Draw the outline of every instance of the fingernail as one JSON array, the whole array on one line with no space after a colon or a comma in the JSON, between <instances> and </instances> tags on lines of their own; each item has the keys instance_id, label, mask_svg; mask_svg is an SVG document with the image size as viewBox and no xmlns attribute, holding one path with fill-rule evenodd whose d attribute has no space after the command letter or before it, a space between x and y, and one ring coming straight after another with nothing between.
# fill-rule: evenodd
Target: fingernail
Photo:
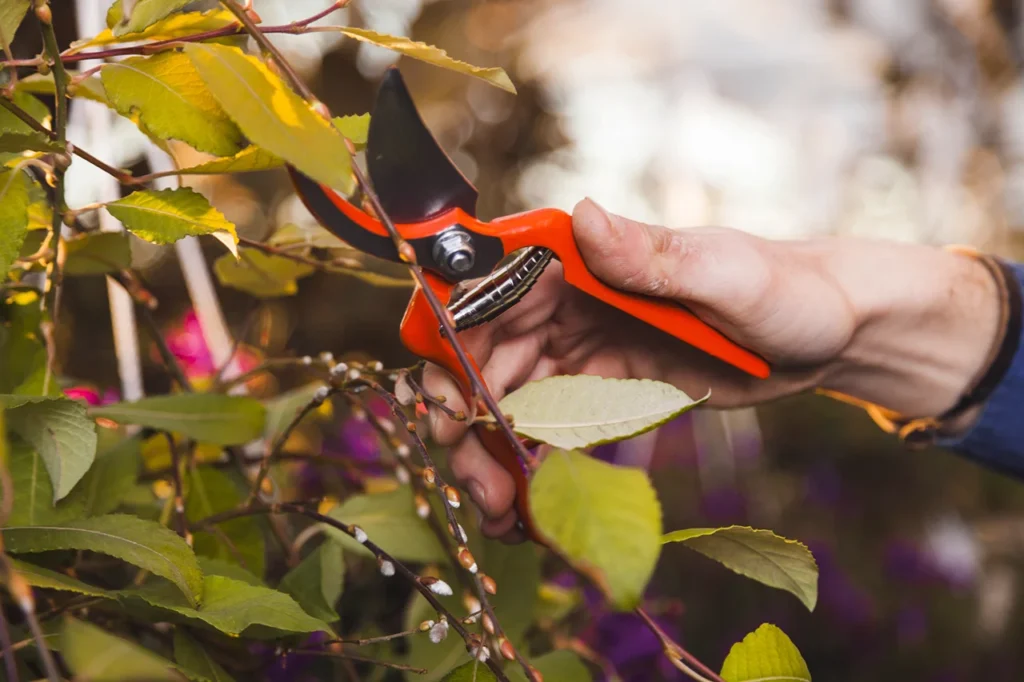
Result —
<instances>
[{"instance_id":1,"label":"fingernail","mask_svg":"<svg viewBox=\"0 0 1024 682\"><path fill-rule=\"evenodd\" d=\"M605 226L611 238L620 237L623 235L623 226L617 217L611 213L600 204L590 197L586 197L584 201L588 202L603 215L606 220Z\"/></svg>"},{"instance_id":2,"label":"fingernail","mask_svg":"<svg viewBox=\"0 0 1024 682\"><path fill-rule=\"evenodd\" d=\"M485 506L487 498L486 489L477 481L470 481L468 486L471 496L476 504L479 506Z\"/></svg>"}]
</instances>

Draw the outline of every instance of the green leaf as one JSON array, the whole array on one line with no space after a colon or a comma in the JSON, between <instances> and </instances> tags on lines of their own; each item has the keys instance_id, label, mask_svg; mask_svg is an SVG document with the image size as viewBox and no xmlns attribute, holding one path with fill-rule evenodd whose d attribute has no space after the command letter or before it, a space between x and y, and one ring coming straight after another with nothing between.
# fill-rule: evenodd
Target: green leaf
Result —
<instances>
[{"instance_id":1,"label":"green leaf","mask_svg":"<svg viewBox=\"0 0 1024 682\"><path fill-rule=\"evenodd\" d=\"M179 669L193 682L233 682L233 678L211 657L204 647L181 628L175 628L173 644L175 660Z\"/></svg>"},{"instance_id":2,"label":"green leaf","mask_svg":"<svg viewBox=\"0 0 1024 682\"><path fill-rule=\"evenodd\" d=\"M33 587L77 593L83 595L97 597L114 598L113 594L105 590L89 585L67 575L26 562L11 558L12 565L16 572L28 582Z\"/></svg>"},{"instance_id":3,"label":"green leaf","mask_svg":"<svg viewBox=\"0 0 1024 682\"><path fill-rule=\"evenodd\" d=\"M9 47L13 40L18 28L26 15L31 4L30 0L5 0L0 6L0 47L5 45Z\"/></svg>"},{"instance_id":4,"label":"green leaf","mask_svg":"<svg viewBox=\"0 0 1024 682\"><path fill-rule=\"evenodd\" d=\"M92 415L127 424L136 424L156 429L179 433L201 442L218 445L235 445L247 443L260 437L263 431L265 420L265 409L259 401L247 397L197 393L149 397L133 402L125 402L91 408Z\"/></svg>"},{"instance_id":5,"label":"green leaf","mask_svg":"<svg viewBox=\"0 0 1024 682\"><path fill-rule=\"evenodd\" d=\"M205 12L192 12L170 15L134 33L129 33L115 36L109 27L94 37L71 43L70 53L76 53L86 48L102 46L118 43L150 40L155 41L170 40L218 29L237 23L233 14L227 9L215 9ZM120 10L111 9L117 13L114 23L120 19Z\"/></svg>"},{"instance_id":6,"label":"green leaf","mask_svg":"<svg viewBox=\"0 0 1024 682\"><path fill-rule=\"evenodd\" d=\"M352 495L342 504L329 512L329 516L344 523L358 526L366 532L369 539L400 561L420 562L443 561L447 555L425 520L416 515L411 488L406 485L392 491L373 494ZM372 553L364 546L346 534L329 526L324 526L326 532L345 548L363 556L372 557Z\"/></svg>"},{"instance_id":7,"label":"green leaf","mask_svg":"<svg viewBox=\"0 0 1024 682\"><path fill-rule=\"evenodd\" d=\"M640 469L611 465L576 451L555 450L547 457L535 474L530 484L532 513L537 527L574 566L588 576L606 595L614 607L621 610L632 609L638 605L657 561L660 552L661 508L655 493L645 473Z\"/></svg>"},{"instance_id":8,"label":"green leaf","mask_svg":"<svg viewBox=\"0 0 1024 682\"><path fill-rule=\"evenodd\" d=\"M316 381L280 394L264 402L267 414L264 432L264 438L273 441L284 431L301 409L310 403L319 389L327 385L321 381Z\"/></svg>"},{"instance_id":9,"label":"green leaf","mask_svg":"<svg viewBox=\"0 0 1024 682\"><path fill-rule=\"evenodd\" d=\"M283 160L260 147L250 145L232 156L214 159L191 167L181 169L180 175L198 175L252 172L278 168L284 165Z\"/></svg>"},{"instance_id":10,"label":"green leaf","mask_svg":"<svg viewBox=\"0 0 1024 682\"><path fill-rule=\"evenodd\" d=\"M37 396L0 395L0 403L8 409L6 415L9 430L20 437L38 452L46 466L53 486L53 498L54 503L65 497L84 475L95 459L97 439L95 423L88 418L85 405L67 398L49 398Z\"/></svg>"},{"instance_id":11,"label":"green leaf","mask_svg":"<svg viewBox=\"0 0 1024 682\"><path fill-rule=\"evenodd\" d=\"M781 537L768 530L757 529L741 526L731 526L720 528L698 528L673 531L663 536L662 543L679 542L721 563L733 571L772 587L785 590L795 595L808 609L813 611L817 598L818 569L814 557L807 547L801 543Z\"/></svg>"},{"instance_id":12,"label":"green leaf","mask_svg":"<svg viewBox=\"0 0 1024 682\"><path fill-rule=\"evenodd\" d=\"M122 232L98 232L79 236L66 240L66 260L63 274L70 276L95 275L117 272L129 268L131 264L131 250L128 235Z\"/></svg>"},{"instance_id":13,"label":"green leaf","mask_svg":"<svg viewBox=\"0 0 1024 682\"><path fill-rule=\"evenodd\" d=\"M166 51L147 57L132 57L121 61L108 63L99 74L108 98L118 113L129 118L137 116L147 131L162 139L174 139L182 141L201 151L221 156L237 154L243 144L242 134L219 105L186 55L176 51Z\"/></svg>"},{"instance_id":14,"label":"green leaf","mask_svg":"<svg viewBox=\"0 0 1024 682\"><path fill-rule=\"evenodd\" d=\"M98 516L114 511L129 494L136 482L140 459L140 441L135 438L129 438L102 452L98 453L94 463L67 499L81 496L84 513L89 516Z\"/></svg>"},{"instance_id":15,"label":"green leaf","mask_svg":"<svg viewBox=\"0 0 1024 682\"><path fill-rule=\"evenodd\" d=\"M351 160L343 139L336 128L310 108L309 104L293 93L278 76L259 60L247 55L237 48L222 45L190 43L183 48L211 91L224 109L253 143L286 160L303 173L323 184L347 194L355 187L350 166Z\"/></svg>"},{"instance_id":16,"label":"green leaf","mask_svg":"<svg viewBox=\"0 0 1024 682\"><path fill-rule=\"evenodd\" d=\"M168 583L156 582L137 588L121 591L121 596L129 601L141 600L153 607L177 614L191 621L200 621L228 635L261 638L278 638L283 633L307 633L319 631L332 632L327 624L309 615L287 594L270 588L251 585L244 582L221 576L208 575L203 578L203 605L198 609L191 606Z\"/></svg>"},{"instance_id":17,"label":"green leaf","mask_svg":"<svg viewBox=\"0 0 1024 682\"><path fill-rule=\"evenodd\" d=\"M497 678L484 663L473 660L454 669L443 678L441 682L496 682Z\"/></svg>"},{"instance_id":18,"label":"green leaf","mask_svg":"<svg viewBox=\"0 0 1024 682\"><path fill-rule=\"evenodd\" d=\"M222 242L232 253L237 253L238 239L234 225L212 206L204 196L189 188L182 187L176 189L136 191L124 198L106 205L108 212L124 224L126 228L140 238L158 244L169 244L187 236L210 235Z\"/></svg>"},{"instance_id":19,"label":"green leaf","mask_svg":"<svg viewBox=\"0 0 1024 682\"><path fill-rule=\"evenodd\" d=\"M777 627L771 624L765 623L744 638L742 642L733 645L723 664L720 676L727 682L811 682L811 674L799 651L789 638Z\"/></svg>"},{"instance_id":20,"label":"green leaf","mask_svg":"<svg viewBox=\"0 0 1024 682\"><path fill-rule=\"evenodd\" d=\"M485 68L472 65L452 58L444 50L422 42L414 41L408 38L389 35L366 29L350 27L341 27L337 29L343 34L357 40L382 47L430 64L466 75L477 77L510 93L516 94L516 89L506 72L502 68L496 67Z\"/></svg>"},{"instance_id":21,"label":"green leaf","mask_svg":"<svg viewBox=\"0 0 1024 682\"><path fill-rule=\"evenodd\" d=\"M541 674L544 680L556 680L560 682L592 682L593 678L590 672L576 653L568 650L556 650L541 656L531 658L530 662ZM526 675L518 665L507 669L510 679L514 682L527 682Z\"/></svg>"},{"instance_id":22,"label":"green leaf","mask_svg":"<svg viewBox=\"0 0 1024 682\"><path fill-rule=\"evenodd\" d=\"M262 530L255 517L242 517L218 524L218 533L197 530L194 535L193 548L197 555L214 558L227 562L240 564L255 576L263 576L265 563L265 544ZM237 507L243 500L243 496L234 482L224 473L212 467L197 467L189 478L189 490L186 506L186 518L193 524L212 515Z\"/></svg>"},{"instance_id":23,"label":"green leaf","mask_svg":"<svg viewBox=\"0 0 1024 682\"><path fill-rule=\"evenodd\" d=\"M706 401L710 394L696 401L669 384L645 379L612 379L588 375L554 376L530 382L503 398L498 404L502 412L514 418L514 429L521 435L562 448L583 448L627 439L654 429Z\"/></svg>"},{"instance_id":24,"label":"green leaf","mask_svg":"<svg viewBox=\"0 0 1024 682\"><path fill-rule=\"evenodd\" d=\"M140 32L160 20L194 1L195 0L136 0L130 7L130 12L128 16L124 16L122 0L116 0L107 11L107 25L113 32L115 36L121 36L124 40L128 34Z\"/></svg>"},{"instance_id":25,"label":"green leaf","mask_svg":"<svg viewBox=\"0 0 1024 682\"><path fill-rule=\"evenodd\" d=\"M291 595L309 615L329 623L337 621L339 617L334 607L341 595L343 586L344 568L341 545L328 540L316 548L295 568L285 575L278 588Z\"/></svg>"},{"instance_id":26,"label":"green leaf","mask_svg":"<svg viewBox=\"0 0 1024 682\"><path fill-rule=\"evenodd\" d=\"M294 295L298 290L297 279L311 274L316 271L313 266L278 255L265 253L257 249L243 249L239 251L239 259L226 255L218 258L214 265L214 270L220 283L225 286L236 289L260 298L270 298Z\"/></svg>"},{"instance_id":27,"label":"green leaf","mask_svg":"<svg viewBox=\"0 0 1024 682\"><path fill-rule=\"evenodd\" d=\"M81 517L85 514L85 497L74 491L56 504L53 503L53 490L48 473L41 457L25 443L11 443L9 450L8 467L13 487L13 500L11 514L6 524L13 526L27 526L57 523Z\"/></svg>"},{"instance_id":28,"label":"green leaf","mask_svg":"<svg viewBox=\"0 0 1024 682\"><path fill-rule=\"evenodd\" d=\"M344 137L351 141L357 149L361 149L365 148L368 137L368 131L370 120L370 114L340 116L332 118L332 121L334 125Z\"/></svg>"},{"instance_id":29,"label":"green leaf","mask_svg":"<svg viewBox=\"0 0 1024 682\"><path fill-rule=\"evenodd\" d=\"M34 553L58 550L88 550L115 557L171 581L186 596L190 603L198 603L202 595L202 575L192 551L180 536L160 524L124 514L114 514L36 526L6 526L1 531L7 550L13 554Z\"/></svg>"},{"instance_id":30,"label":"green leaf","mask_svg":"<svg viewBox=\"0 0 1024 682\"><path fill-rule=\"evenodd\" d=\"M37 121L44 124L48 122L51 116L48 108L42 101L24 92L16 91L12 97L12 102L27 113ZM4 108L0 108L0 133L28 133L35 132L35 129Z\"/></svg>"},{"instance_id":31,"label":"green leaf","mask_svg":"<svg viewBox=\"0 0 1024 682\"><path fill-rule=\"evenodd\" d=\"M49 153L63 152L64 147L53 141L46 135L37 131L22 133L15 133L9 132L0 134L0 153L14 153L19 154L25 151L33 151Z\"/></svg>"},{"instance_id":32,"label":"green leaf","mask_svg":"<svg viewBox=\"0 0 1024 682\"><path fill-rule=\"evenodd\" d=\"M134 643L111 634L91 624L66 616L60 638L61 656L76 679L92 682L122 682L126 680L145 680L149 682L171 681L178 682L184 678L174 671L171 663L142 647Z\"/></svg>"},{"instance_id":33,"label":"green leaf","mask_svg":"<svg viewBox=\"0 0 1024 682\"><path fill-rule=\"evenodd\" d=\"M8 271L18 256L28 231L28 206L29 200L27 176L20 170L8 170L0 172L0 281L4 280Z\"/></svg>"},{"instance_id":34,"label":"green leaf","mask_svg":"<svg viewBox=\"0 0 1024 682\"><path fill-rule=\"evenodd\" d=\"M204 575L215 575L230 578L256 586L265 586L263 581L244 568L237 564L206 556L199 556L199 563Z\"/></svg>"},{"instance_id":35,"label":"green leaf","mask_svg":"<svg viewBox=\"0 0 1024 682\"><path fill-rule=\"evenodd\" d=\"M43 345L40 324L42 317L38 292L24 292L4 299L0 299L0 393L41 394L46 362L46 351ZM55 382L51 382L54 392L60 391Z\"/></svg>"}]
</instances>

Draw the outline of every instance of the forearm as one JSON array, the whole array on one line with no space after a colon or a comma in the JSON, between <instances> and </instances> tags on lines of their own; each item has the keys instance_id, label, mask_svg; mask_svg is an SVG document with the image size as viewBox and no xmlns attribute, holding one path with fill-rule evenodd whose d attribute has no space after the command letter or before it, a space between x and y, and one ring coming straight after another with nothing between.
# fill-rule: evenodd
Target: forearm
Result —
<instances>
[{"instance_id":1,"label":"forearm","mask_svg":"<svg viewBox=\"0 0 1024 682\"><path fill-rule=\"evenodd\" d=\"M914 245L898 245L860 240L837 240L824 250L824 265L847 296L857 318L856 333L825 373L821 387L843 393L877 404L910 417L938 416L952 407L985 370L993 349L1001 342L999 287L984 265L972 258L933 247ZM957 421L953 428L966 428L977 414L977 409Z\"/></svg>"}]
</instances>

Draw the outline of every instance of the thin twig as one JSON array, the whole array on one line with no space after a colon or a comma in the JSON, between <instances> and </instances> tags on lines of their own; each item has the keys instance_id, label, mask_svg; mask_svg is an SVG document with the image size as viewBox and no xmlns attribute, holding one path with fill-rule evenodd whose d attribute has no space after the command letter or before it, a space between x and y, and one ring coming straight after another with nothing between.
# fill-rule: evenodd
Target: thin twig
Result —
<instances>
[{"instance_id":1,"label":"thin twig","mask_svg":"<svg viewBox=\"0 0 1024 682\"><path fill-rule=\"evenodd\" d=\"M188 523L185 515L183 486L181 472L181 461L179 449L170 432L163 432L168 444L171 457L171 472L174 491L174 500L173 500L175 515L177 520L179 535L183 538L188 538Z\"/></svg>"},{"instance_id":2,"label":"thin twig","mask_svg":"<svg viewBox=\"0 0 1024 682\"><path fill-rule=\"evenodd\" d=\"M329 397L335 393L336 389L326 387L317 391L311 399L296 412L291 421L272 444L265 448L265 452L260 461L259 468L245 505L250 506L256 502L264 481L269 472L270 464L276 460L292 432L305 417L309 413L322 405Z\"/></svg>"},{"instance_id":3,"label":"thin twig","mask_svg":"<svg viewBox=\"0 0 1024 682\"><path fill-rule=\"evenodd\" d=\"M435 396L431 395L421 386L414 379L411 372L407 370L400 370L398 381L404 380L415 393L415 399L417 403L426 403L437 408L447 416L454 421L464 422L467 418L466 414L463 410L455 411L446 405L444 396Z\"/></svg>"},{"instance_id":4,"label":"thin twig","mask_svg":"<svg viewBox=\"0 0 1024 682\"><path fill-rule=\"evenodd\" d=\"M381 562L387 562L423 596L435 611L446 617L450 627L455 630L466 643L468 650L472 651L479 638L464 627L459 618L450 612L437 598L430 587L439 581L423 579L368 538L362 530L297 503L286 503L267 505L261 505L242 507L212 515L198 522L195 527L201 527L247 516L263 514L297 514L325 524L348 535L364 546ZM487 657L486 664L500 682L511 682L493 658Z\"/></svg>"},{"instance_id":5,"label":"thin twig","mask_svg":"<svg viewBox=\"0 0 1024 682\"><path fill-rule=\"evenodd\" d=\"M643 620L647 626L658 638L663 648L665 655L674 666L698 682L725 682L721 677L671 638L653 619L642 607L638 607L635 611Z\"/></svg>"},{"instance_id":6,"label":"thin twig","mask_svg":"<svg viewBox=\"0 0 1024 682\"><path fill-rule=\"evenodd\" d=\"M46 645L36 612L36 603L31 587L25 579L16 572L2 545L2 538L0 538L0 572L9 592L20 609L26 620L45 670L49 682L61 682L61 677L50 650Z\"/></svg>"}]
</instances>

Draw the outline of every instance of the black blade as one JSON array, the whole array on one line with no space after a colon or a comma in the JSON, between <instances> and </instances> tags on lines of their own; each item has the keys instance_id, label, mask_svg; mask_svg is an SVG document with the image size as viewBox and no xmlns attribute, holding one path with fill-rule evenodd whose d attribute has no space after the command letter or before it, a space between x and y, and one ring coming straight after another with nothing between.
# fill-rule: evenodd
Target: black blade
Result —
<instances>
[{"instance_id":1,"label":"black blade","mask_svg":"<svg viewBox=\"0 0 1024 682\"><path fill-rule=\"evenodd\" d=\"M413 223L422 221L457 207L475 217L478 192L456 167L424 124L397 68L391 67L384 77L370 121L366 150L367 166L370 179L385 211L396 223Z\"/></svg>"}]
</instances>

